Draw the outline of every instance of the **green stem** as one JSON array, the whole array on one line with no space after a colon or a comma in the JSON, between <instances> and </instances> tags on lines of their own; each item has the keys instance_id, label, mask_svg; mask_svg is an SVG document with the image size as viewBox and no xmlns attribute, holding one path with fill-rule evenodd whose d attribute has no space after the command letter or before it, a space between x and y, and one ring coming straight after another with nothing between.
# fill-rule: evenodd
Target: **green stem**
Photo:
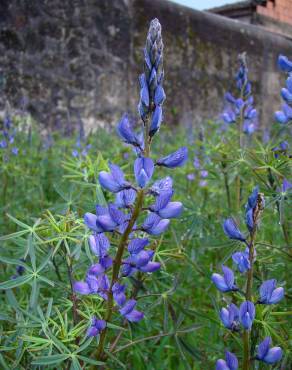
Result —
<instances>
[{"instance_id":1,"label":"green stem","mask_svg":"<svg viewBox=\"0 0 292 370\"><path fill-rule=\"evenodd\" d=\"M231 200L229 184L228 179L227 167L225 162L223 160L221 163L223 175L224 177L224 182L226 194L227 200L228 209L230 212L231 208ZM224 154L224 158L226 159L226 157Z\"/></svg>"},{"instance_id":2,"label":"green stem","mask_svg":"<svg viewBox=\"0 0 292 370\"><path fill-rule=\"evenodd\" d=\"M121 237L112 271L112 278L108 296L106 317L105 318L106 322L110 322L111 320L114 308L113 296L112 292L112 288L116 281L118 280L120 268L122 264L122 259L124 251L128 241L129 236L138 217L141 210L143 204L144 194L143 189L138 191L137 197L132 215L127 227L124 233ZM94 352L94 356L98 360L102 360L104 355L104 349L105 341L107 333L107 328L105 328L100 335L100 339L99 344L95 353Z\"/></svg>"},{"instance_id":3,"label":"green stem","mask_svg":"<svg viewBox=\"0 0 292 370\"><path fill-rule=\"evenodd\" d=\"M255 241L256 237L257 227L258 222L262 209L263 211L264 200L262 194L259 194L253 216L254 227L250 234L249 255L250 267L247 273L247 282L246 286L245 297L246 301L252 301L253 272L254 268ZM244 330L243 337L243 365L242 370L249 370L251 365L250 342L250 333L248 330Z\"/></svg>"}]
</instances>

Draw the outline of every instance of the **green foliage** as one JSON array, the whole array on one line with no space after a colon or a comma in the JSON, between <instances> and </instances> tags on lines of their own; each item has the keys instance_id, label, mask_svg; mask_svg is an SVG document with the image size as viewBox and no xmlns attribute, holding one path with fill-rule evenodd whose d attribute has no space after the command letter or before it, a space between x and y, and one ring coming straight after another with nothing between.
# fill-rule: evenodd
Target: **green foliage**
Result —
<instances>
[{"instance_id":1,"label":"green foliage","mask_svg":"<svg viewBox=\"0 0 292 370\"><path fill-rule=\"evenodd\" d=\"M175 198L183 202L185 207L184 216L172 223L167 233L157 241L155 259L162 263L162 270L140 281L139 276L129 279L128 286L138 290L139 307L145 312L145 319L138 324L130 324L116 318L109 325L109 341L106 346L108 369L213 369L216 359L222 356L224 346L233 351L241 347L241 341L233 332L223 336L224 331L217 314L224 302L210 281L211 273L230 257L236 247L236 242L228 241L223 233L221 225L226 216L233 215L243 226L244 220L240 219L246 198L256 183L267 199L257 242L256 285L271 275L286 289L285 299L276 307L258 307L255 323L259 337L271 335L275 344L282 346L285 356L282 366L287 369L292 367L291 338L291 264L292 260L291 209L291 192L284 194L278 191L284 178L291 179L291 159L280 153L276 159L272 148L289 133L277 132L269 143L263 144L260 138L247 141L242 150L238 148L236 131L231 129L226 133L220 133L214 122L206 122L203 127L188 132L172 128L161 133L153 148L157 154L171 152L180 145L188 144L191 156L186 166L172 173L177 187ZM18 137L19 155L5 159L1 153L1 186L0 289L0 368L7 369L87 369L102 365L92 357L99 339L87 339L85 334L92 315L102 318L104 314L100 298L93 295L80 299L72 290L72 281L83 279L86 269L94 259L87 242L88 232L83 223L83 213L93 211L94 203L105 204L108 200L97 182L98 172L107 168L107 160L122 164L127 176L133 177L132 170L126 157L133 155L127 147L120 145L115 135L99 129L97 134L91 134L88 139L92 146L87 156L75 158L71 155L75 140L55 133L52 147L44 148L42 137L33 129L30 143L23 131ZM192 166L193 153L198 157L203 169L208 171L205 185L201 183L200 171ZM16 266L24 267L23 274L16 276ZM155 178L161 178L166 172L160 168ZM190 182L186 176L194 172L195 178ZM233 297L235 303L240 300L236 292ZM110 243L115 248L115 238Z\"/></svg>"}]
</instances>

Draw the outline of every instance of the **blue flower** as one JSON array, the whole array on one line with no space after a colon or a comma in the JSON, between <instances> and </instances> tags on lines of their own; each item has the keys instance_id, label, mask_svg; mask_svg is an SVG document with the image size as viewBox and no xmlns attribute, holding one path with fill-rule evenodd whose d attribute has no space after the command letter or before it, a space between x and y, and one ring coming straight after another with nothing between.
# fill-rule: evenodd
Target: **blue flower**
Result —
<instances>
[{"instance_id":1,"label":"blue flower","mask_svg":"<svg viewBox=\"0 0 292 370\"><path fill-rule=\"evenodd\" d=\"M146 232L151 235L159 235L164 232L167 228L169 224L169 219L163 219L154 213L150 213L147 217L142 226L142 230Z\"/></svg>"},{"instance_id":2,"label":"blue flower","mask_svg":"<svg viewBox=\"0 0 292 370\"><path fill-rule=\"evenodd\" d=\"M18 155L19 151L20 150L16 147L13 147L11 150L12 154L16 156Z\"/></svg>"},{"instance_id":3,"label":"blue flower","mask_svg":"<svg viewBox=\"0 0 292 370\"><path fill-rule=\"evenodd\" d=\"M173 193L172 191L170 192L165 192L160 195L157 197L154 205L150 206L150 210L153 212L157 213L161 218L165 218L166 219L179 217L183 209L182 203L180 202L172 202L170 201Z\"/></svg>"},{"instance_id":4,"label":"blue flower","mask_svg":"<svg viewBox=\"0 0 292 370\"><path fill-rule=\"evenodd\" d=\"M111 163L109 163L110 173L104 172L106 171L101 171L99 174L99 181L102 187L111 192L116 193L121 191L130 187L130 185L126 180L125 182L124 174L120 167Z\"/></svg>"},{"instance_id":5,"label":"blue flower","mask_svg":"<svg viewBox=\"0 0 292 370\"><path fill-rule=\"evenodd\" d=\"M287 104L291 104L292 102L292 77L291 75L287 77L286 84L286 88L282 88L281 91L281 96L283 99Z\"/></svg>"},{"instance_id":6,"label":"blue flower","mask_svg":"<svg viewBox=\"0 0 292 370\"><path fill-rule=\"evenodd\" d=\"M211 279L219 291L223 292L235 291L238 290L238 289L234 282L235 280L233 271L227 267L223 265L222 266L223 276L217 273L213 273Z\"/></svg>"},{"instance_id":7,"label":"blue flower","mask_svg":"<svg viewBox=\"0 0 292 370\"><path fill-rule=\"evenodd\" d=\"M100 257L104 257L107 255L110 245L108 238L102 233L98 234L95 234L90 236L89 239L89 244L92 251L96 256Z\"/></svg>"},{"instance_id":8,"label":"blue flower","mask_svg":"<svg viewBox=\"0 0 292 370\"><path fill-rule=\"evenodd\" d=\"M243 125L242 129L244 133L250 135L254 133L258 126L258 119L257 110L253 107L254 101L251 95L251 84L248 79L248 71L246 59L246 54L244 53L239 55L238 59L240 64L238 72L236 76L236 84L237 88L240 92L240 98L237 98L228 91L224 96L226 103L223 113L222 112L221 117L226 124L234 124L238 120L243 120Z\"/></svg>"},{"instance_id":9,"label":"blue flower","mask_svg":"<svg viewBox=\"0 0 292 370\"><path fill-rule=\"evenodd\" d=\"M93 231L97 233L102 233L108 231L113 231L120 226L123 226L127 220L127 216L114 205L112 203L107 207L103 207L97 206L96 211L97 215L90 213L86 213L84 217L84 221L87 227Z\"/></svg>"},{"instance_id":10,"label":"blue flower","mask_svg":"<svg viewBox=\"0 0 292 370\"><path fill-rule=\"evenodd\" d=\"M275 120L281 124L285 124L289 122L292 118L292 106L291 108L292 100L292 73L291 75L292 70L291 68L292 64L291 61L289 61L287 57L280 55L278 59L278 64L281 70L289 73L286 82L286 87L281 89L281 96L284 101L284 103L282 106L282 110L280 111L275 112Z\"/></svg>"},{"instance_id":11,"label":"blue flower","mask_svg":"<svg viewBox=\"0 0 292 370\"><path fill-rule=\"evenodd\" d=\"M229 218L225 220L223 225L223 229L226 235L231 239L239 240L240 241L244 242L246 239L242 234L239 229L233 218Z\"/></svg>"},{"instance_id":12,"label":"blue flower","mask_svg":"<svg viewBox=\"0 0 292 370\"><path fill-rule=\"evenodd\" d=\"M136 305L136 300L132 299L131 299L127 301L119 311L121 315L125 317L128 321L133 322L137 322L141 320L144 316L143 312L138 311L134 309Z\"/></svg>"},{"instance_id":13,"label":"blue flower","mask_svg":"<svg viewBox=\"0 0 292 370\"><path fill-rule=\"evenodd\" d=\"M233 353L226 351L225 356L225 360L221 359L217 360L216 365L216 370L237 370L238 368L238 362L237 358Z\"/></svg>"},{"instance_id":14,"label":"blue flower","mask_svg":"<svg viewBox=\"0 0 292 370\"><path fill-rule=\"evenodd\" d=\"M266 304L275 304L282 300L284 296L284 288L280 287L276 288L277 282L275 279L271 279L266 281L261 284L260 289L260 296L259 303Z\"/></svg>"},{"instance_id":15,"label":"blue flower","mask_svg":"<svg viewBox=\"0 0 292 370\"><path fill-rule=\"evenodd\" d=\"M157 160L156 164L159 166L163 166L168 168L172 168L179 167L184 165L188 158L188 149L185 147L181 147L181 148L177 150L177 151Z\"/></svg>"},{"instance_id":16,"label":"blue flower","mask_svg":"<svg viewBox=\"0 0 292 370\"><path fill-rule=\"evenodd\" d=\"M138 135L136 135L131 126L128 115L124 115L118 124L117 129L118 134L125 143L130 144L142 150L143 150L143 144L140 139Z\"/></svg>"},{"instance_id":17,"label":"blue flower","mask_svg":"<svg viewBox=\"0 0 292 370\"><path fill-rule=\"evenodd\" d=\"M245 207L245 219L248 230L251 232L253 231L255 225L254 224L254 213L257 203L259 191L259 187L257 185L253 190L251 195L249 196L248 201Z\"/></svg>"},{"instance_id":18,"label":"blue flower","mask_svg":"<svg viewBox=\"0 0 292 370\"><path fill-rule=\"evenodd\" d=\"M232 330L237 330L239 325L239 311L236 305L232 303L226 308L222 308L220 312L220 318L223 324L227 329Z\"/></svg>"},{"instance_id":19,"label":"blue flower","mask_svg":"<svg viewBox=\"0 0 292 370\"><path fill-rule=\"evenodd\" d=\"M106 322L104 320L100 320L93 316L92 318L91 325L87 331L87 336L90 337L94 337L98 335L104 330L106 326Z\"/></svg>"},{"instance_id":20,"label":"blue flower","mask_svg":"<svg viewBox=\"0 0 292 370\"><path fill-rule=\"evenodd\" d=\"M162 112L162 105L165 99L165 93L162 86L164 74L163 69L163 44L161 34L161 26L158 20L155 19L151 21L144 51L144 73L139 77L140 87L140 100L138 106L138 111L143 121L152 112L152 118L148 135L151 137L159 130L162 120L163 115Z\"/></svg>"},{"instance_id":21,"label":"blue flower","mask_svg":"<svg viewBox=\"0 0 292 370\"><path fill-rule=\"evenodd\" d=\"M136 191L132 189L128 189L120 191L116 195L116 199L115 203L117 207L124 208L128 208L133 205L134 202L136 198Z\"/></svg>"},{"instance_id":22,"label":"blue flower","mask_svg":"<svg viewBox=\"0 0 292 370\"><path fill-rule=\"evenodd\" d=\"M278 61L278 65L281 70L285 72L292 72L292 63L286 56L280 55L279 54Z\"/></svg>"},{"instance_id":23,"label":"blue flower","mask_svg":"<svg viewBox=\"0 0 292 370\"><path fill-rule=\"evenodd\" d=\"M3 149L7 148L7 141L3 139L3 140L0 141L0 148Z\"/></svg>"},{"instance_id":24,"label":"blue flower","mask_svg":"<svg viewBox=\"0 0 292 370\"><path fill-rule=\"evenodd\" d=\"M154 163L151 158L140 157L142 158L136 158L134 165L134 172L137 184L142 188L144 188L151 179L154 171Z\"/></svg>"},{"instance_id":25,"label":"blue flower","mask_svg":"<svg viewBox=\"0 0 292 370\"><path fill-rule=\"evenodd\" d=\"M234 262L237 266L238 270L242 273L243 273L250 269L249 253L249 249L247 248L248 249L243 252L234 252L236 253L232 254L232 258Z\"/></svg>"},{"instance_id":26,"label":"blue flower","mask_svg":"<svg viewBox=\"0 0 292 370\"><path fill-rule=\"evenodd\" d=\"M157 181L155 182L154 183L150 189L150 193L154 195L155 196L157 196L165 192L172 192L173 181L171 177L169 177L169 176L165 178Z\"/></svg>"},{"instance_id":27,"label":"blue flower","mask_svg":"<svg viewBox=\"0 0 292 370\"><path fill-rule=\"evenodd\" d=\"M110 285L108 277L104 274L105 270L101 264L95 264L90 267L87 272L85 281L78 281L74 282L73 287L74 291L82 295L97 294L101 297L106 300L108 292Z\"/></svg>"},{"instance_id":28,"label":"blue flower","mask_svg":"<svg viewBox=\"0 0 292 370\"><path fill-rule=\"evenodd\" d=\"M250 301L246 301L242 303L239 310L239 315L240 321L245 330L249 330L251 329L255 316L255 308L254 304Z\"/></svg>"},{"instance_id":29,"label":"blue flower","mask_svg":"<svg viewBox=\"0 0 292 370\"><path fill-rule=\"evenodd\" d=\"M149 136L151 137L158 131L159 131L163 118L162 108L161 106L157 106L154 111L152 118L150 127Z\"/></svg>"},{"instance_id":30,"label":"blue flower","mask_svg":"<svg viewBox=\"0 0 292 370\"><path fill-rule=\"evenodd\" d=\"M132 240L129 244L128 249L130 255L124 262L122 270L122 276L129 276L138 270L144 272L152 273L160 268L160 263L156 262L151 262L154 255L154 250L149 250L145 251L144 248L149 244L149 240L146 238L137 238Z\"/></svg>"},{"instance_id":31,"label":"blue flower","mask_svg":"<svg viewBox=\"0 0 292 370\"><path fill-rule=\"evenodd\" d=\"M292 120L292 109L288 104L284 103L282 106L282 110L280 111L276 111L274 115L276 121L281 124L285 124Z\"/></svg>"},{"instance_id":32,"label":"blue flower","mask_svg":"<svg viewBox=\"0 0 292 370\"><path fill-rule=\"evenodd\" d=\"M143 250L150 242L149 243L149 239L145 238L136 238L131 240L128 246L128 249L129 253L134 254L136 254Z\"/></svg>"},{"instance_id":33,"label":"blue flower","mask_svg":"<svg viewBox=\"0 0 292 370\"><path fill-rule=\"evenodd\" d=\"M266 337L259 345L258 347L256 359L265 363L269 364L273 364L281 360L282 356L282 349L279 347L274 347L270 348L271 344L271 337Z\"/></svg>"},{"instance_id":34,"label":"blue flower","mask_svg":"<svg viewBox=\"0 0 292 370\"><path fill-rule=\"evenodd\" d=\"M285 178L284 177L282 185L282 189L281 189L283 193L285 193L289 190L292 189L292 183L290 182Z\"/></svg>"},{"instance_id":35,"label":"blue flower","mask_svg":"<svg viewBox=\"0 0 292 370\"><path fill-rule=\"evenodd\" d=\"M125 304L126 300L125 291L126 287L125 286L120 284L117 282L113 285L112 289L113 297L115 301L119 306L123 306Z\"/></svg>"}]
</instances>

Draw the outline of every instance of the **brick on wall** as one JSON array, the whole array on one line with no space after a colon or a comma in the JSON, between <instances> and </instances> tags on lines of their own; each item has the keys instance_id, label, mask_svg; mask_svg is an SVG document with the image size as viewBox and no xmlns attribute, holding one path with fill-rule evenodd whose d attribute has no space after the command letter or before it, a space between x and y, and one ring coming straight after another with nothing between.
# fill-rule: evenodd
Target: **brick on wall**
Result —
<instances>
[{"instance_id":1,"label":"brick on wall","mask_svg":"<svg viewBox=\"0 0 292 370\"><path fill-rule=\"evenodd\" d=\"M257 13L274 19L283 22L287 23L292 25L292 1L290 0L268 0L266 6L257 6Z\"/></svg>"}]
</instances>

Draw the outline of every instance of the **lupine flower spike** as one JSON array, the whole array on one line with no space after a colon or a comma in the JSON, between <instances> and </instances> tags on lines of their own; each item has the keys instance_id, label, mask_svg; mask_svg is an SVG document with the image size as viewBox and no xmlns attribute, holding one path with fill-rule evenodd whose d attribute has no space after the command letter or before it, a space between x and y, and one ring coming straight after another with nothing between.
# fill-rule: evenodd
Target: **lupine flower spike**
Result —
<instances>
[{"instance_id":1,"label":"lupine flower spike","mask_svg":"<svg viewBox=\"0 0 292 370\"><path fill-rule=\"evenodd\" d=\"M254 101L253 97L251 94L251 84L248 78L248 70L246 57L246 53L243 53L238 56L239 65L239 69L236 76L236 86L239 92L239 96L237 97L233 96L229 91L225 95L225 101L226 103L225 108L221 116L226 125L234 124L239 123L241 127L240 128L244 133L248 135L252 135L257 129L258 125L258 117L257 110L253 107Z\"/></svg>"},{"instance_id":2,"label":"lupine flower spike","mask_svg":"<svg viewBox=\"0 0 292 370\"><path fill-rule=\"evenodd\" d=\"M221 321L225 328L235 333L243 331L243 364L242 368L245 370L250 369L251 360L255 359L269 364L273 364L281 359L283 350L279 347L270 348L272 338L268 337L258 346L258 352L256 357L250 341L253 329L253 324L256 317L256 307L253 301L253 288L252 284L253 270L253 266L256 257L255 244L255 238L259 223L260 216L264 208L264 196L259 192L259 188L256 186L249 197L245 209L245 221L249 236L245 237L233 219L229 218L224 221L223 226L224 232L229 239L241 241L247 246L244 251L237 251L232 254L232 260L236 265L240 273L245 274L246 278L245 291L241 290L235 283L235 279L233 271L226 266L222 266L223 275L213 273L211 279L218 290L224 293L231 293L236 291L243 295L244 299L238 308L234 303L230 302L228 306L221 309L219 315ZM260 296L256 303L271 305L280 302L284 296L284 288L278 287L275 278L262 283L259 290ZM238 361L234 354L227 352L225 360L221 359L216 362L216 370L238 369Z\"/></svg>"},{"instance_id":3,"label":"lupine flower spike","mask_svg":"<svg viewBox=\"0 0 292 370\"><path fill-rule=\"evenodd\" d=\"M280 55L278 59L278 65L279 67L282 71L287 73L286 87L282 88L281 91L281 96L283 100L282 110L278 111L275 112L275 118L277 122L284 125L291 121L292 119L292 67L291 69L292 63L286 56Z\"/></svg>"},{"instance_id":4,"label":"lupine flower spike","mask_svg":"<svg viewBox=\"0 0 292 370\"><path fill-rule=\"evenodd\" d=\"M75 281L74 290L81 295L97 295L102 301L108 301L104 320L97 320L94 316L87 335L92 336L100 335L100 339L97 354L98 360L102 357L108 322L112 317L114 312L119 313L127 321L135 323L143 319L144 313L136 308L137 304L136 296L127 291L125 279L137 273L142 274L150 274L160 269L160 263L155 261L155 251L151 246L150 236L161 235L167 229L171 219L179 217L183 209L182 203L172 200L174 193L172 179L167 177L151 184L155 169L161 166L171 168L182 166L187 161L187 148L183 147L172 153L155 161L150 156L150 145L154 135L158 132L162 121L162 106L165 99L165 95L162 85L164 75L163 68L163 46L161 34L161 26L158 19L151 21L144 52L144 72L140 77L140 92L139 113L143 122L144 134L136 133L127 115L123 116L117 127L118 134L123 142L132 146L137 157L134 162L133 169L136 184L132 184L126 177L121 167L114 163L109 163L109 171L100 171L99 176L99 183L103 189L111 193L115 200L104 206L97 205L95 213L87 212L84 217L84 223L92 233L89 238L90 249L98 261L89 268L83 281ZM226 289L234 289L231 276L226 269L224 273ZM116 249L111 248L110 234L120 235L120 239ZM147 212L144 218L139 216L143 213Z\"/></svg>"}]
</instances>

